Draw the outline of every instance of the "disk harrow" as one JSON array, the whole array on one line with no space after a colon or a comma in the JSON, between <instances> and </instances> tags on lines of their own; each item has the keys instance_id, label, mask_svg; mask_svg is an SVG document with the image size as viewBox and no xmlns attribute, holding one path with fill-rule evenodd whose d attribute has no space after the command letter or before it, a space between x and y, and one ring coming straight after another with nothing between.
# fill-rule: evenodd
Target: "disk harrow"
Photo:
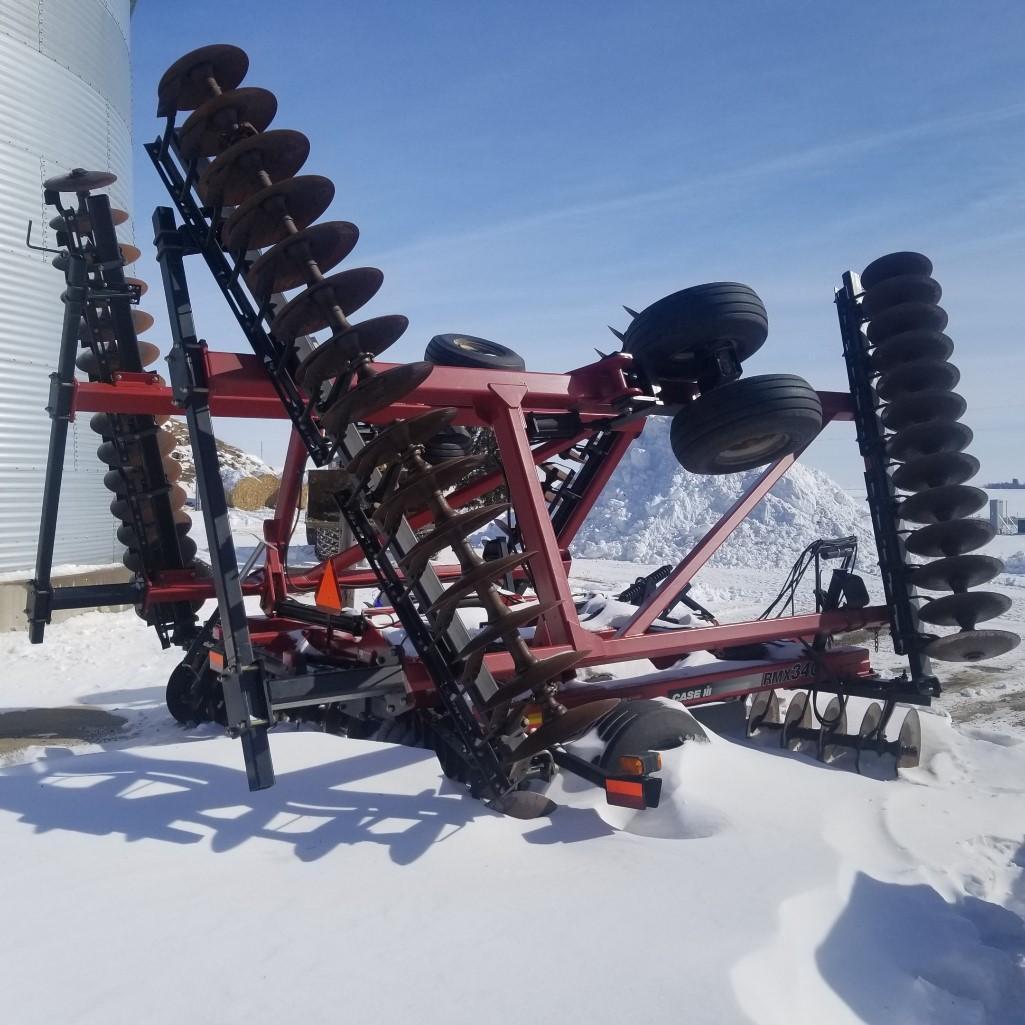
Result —
<instances>
[{"instance_id":1,"label":"disk harrow","mask_svg":"<svg viewBox=\"0 0 1025 1025\"><path fill-rule=\"evenodd\" d=\"M149 370L158 350L138 336L153 320L133 306L146 286L122 273L139 253L114 238L121 215L97 192L113 180L102 172L75 172L76 208L59 207L59 257L69 282L37 579L30 610L36 641L53 608L131 600L167 642L187 649L167 688L168 708L182 722L216 721L241 740L251 789L273 784L268 731L279 722L305 722L341 734L433 747L446 774L499 811L527 818L553 809L542 789L560 767L602 787L610 803L643 809L659 803L659 752L705 737L690 708L739 709L750 696L749 733L779 732L783 747L812 749L826 762L845 750L913 765L921 747L913 712L893 740L886 732L899 701L926 705L938 691L928 657L996 653L1001 646L976 624L1007 610L1003 596L969 589L992 578L995 560L971 553L988 540L969 481L978 468L968 444L937 284L903 253L867 269L864 295L851 274L838 298L851 393L820 393L794 374L743 378L743 365L766 341L769 322L760 298L747 286L722 282L685 289L633 314L620 351L566 374L532 374L513 350L471 334L435 334L420 362L387 365L380 358L408 329L400 313L353 319L382 289L382 271L369 267L340 268L356 249L360 231L348 220L322 220L336 195L330 178L305 172L312 146L301 132L275 127L276 97L245 82L249 60L239 48L217 44L184 55L157 87L164 132L146 149L176 209L157 208L152 221L173 340L169 385ZM763 619L726 625L687 594L696 573L827 423L848 418L857 424L888 605L873 607L854 568L855 538L813 543L816 611L796 612L797 566ZM617 598L575 594L568 583L569 546L648 415L671 415L673 453L691 471L716 474L764 466L761 477L681 563L639 579ZM116 591L48 588L66 421L75 411L91 412L133 583ZM263 543L243 568L237 562L212 426L219 415L287 417L293 429L273 517L265 523ZM185 261L202 255L254 355L215 352L196 336ZM209 550L210 568L198 563L168 435L160 428L171 412L186 416ZM288 565L307 461L318 525L356 542L315 567ZM835 643L847 632L886 625L909 660L910 674L888 679L873 671L866 650ZM642 658L662 671L619 679L583 670ZM380 591L374 608L346 607L341 597L370 586ZM849 697L871 700L857 733L846 728ZM915 587L951 590L917 610ZM820 560L843 559L827 587L819 580ZM918 622L963 628L947 637L922 634ZM212 597L218 610L200 626L194 611ZM778 690L796 691L781 717ZM479 551L472 539L486 527L492 535ZM907 551L936 561L909 566ZM899 520L919 523L905 540Z\"/></svg>"}]
</instances>

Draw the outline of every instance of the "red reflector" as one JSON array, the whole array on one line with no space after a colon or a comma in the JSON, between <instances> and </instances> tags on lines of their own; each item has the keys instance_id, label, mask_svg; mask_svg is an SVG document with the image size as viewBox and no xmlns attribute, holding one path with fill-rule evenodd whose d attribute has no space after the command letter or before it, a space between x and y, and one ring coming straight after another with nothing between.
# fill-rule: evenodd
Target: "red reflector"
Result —
<instances>
[{"instance_id":1,"label":"red reflector","mask_svg":"<svg viewBox=\"0 0 1025 1025\"><path fill-rule=\"evenodd\" d=\"M605 786L607 802L612 805L633 808L641 810L646 808L643 784L639 782L610 779L606 779Z\"/></svg>"},{"instance_id":2,"label":"red reflector","mask_svg":"<svg viewBox=\"0 0 1025 1025\"><path fill-rule=\"evenodd\" d=\"M214 650L209 650L208 660L211 668L218 672L222 671L224 669L225 661L224 656L221 652Z\"/></svg>"}]
</instances>

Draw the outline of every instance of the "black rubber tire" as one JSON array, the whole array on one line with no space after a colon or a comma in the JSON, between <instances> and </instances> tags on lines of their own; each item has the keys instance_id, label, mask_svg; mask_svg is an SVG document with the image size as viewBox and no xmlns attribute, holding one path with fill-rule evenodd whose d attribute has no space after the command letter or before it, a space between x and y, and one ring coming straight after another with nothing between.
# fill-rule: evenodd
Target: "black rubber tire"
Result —
<instances>
[{"instance_id":1,"label":"black rubber tire","mask_svg":"<svg viewBox=\"0 0 1025 1025\"><path fill-rule=\"evenodd\" d=\"M673 419L670 436L673 452L681 466L695 474L716 475L740 472L768 464L783 456L800 450L814 438L822 428L822 409L818 395L809 383L797 375L771 374L732 381L700 396L682 409Z\"/></svg>"},{"instance_id":2,"label":"black rubber tire","mask_svg":"<svg viewBox=\"0 0 1025 1025\"><path fill-rule=\"evenodd\" d=\"M605 742L605 747L598 760L600 768L616 770L620 756L627 755L638 756L650 751L663 751L681 747L687 740L708 741L705 732L691 714L682 707L676 708L655 700L636 699L623 702L609 713L598 725L598 734Z\"/></svg>"},{"instance_id":3,"label":"black rubber tire","mask_svg":"<svg viewBox=\"0 0 1025 1025\"><path fill-rule=\"evenodd\" d=\"M444 334L434 336L428 344L425 353L425 360L443 366L500 370L525 371L525 361L520 355L510 348L483 338L461 334Z\"/></svg>"},{"instance_id":4,"label":"black rubber tire","mask_svg":"<svg viewBox=\"0 0 1025 1025\"><path fill-rule=\"evenodd\" d=\"M312 544L317 558L324 561L340 553L343 549L341 531L331 528L315 527L308 532L312 534Z\"/></svg>"},{"instance_id":5,"label":"black rubber tire","mask_svg":"<svg viewBox=\"0 0 1025 1025\"><path fill-rule=\"evenodd\" d=\"M469 432L466 428L456 425L449 425L433 436L426 444L424 450L424 457L429 464L435 465L449 459L458 458L471 454L473 447L473 440Z\"/></svg>"},{"instance_id":6,"label":"black rubber tire","mask_svg":"<svg viewBox=\"0 0 1025 1025\"><path fill-rule=\"evenodd\" d=\"M649 306L636 317L625 332L623 350L634 355L642 370L653 382L697 379L702 356L716 343L733 342L739 361L745 360L761 347L767 337L768 319L764 305L758 295L748 285L732 282L715 282L695 286L670 294Z\"/></svg>"}]
</instances>

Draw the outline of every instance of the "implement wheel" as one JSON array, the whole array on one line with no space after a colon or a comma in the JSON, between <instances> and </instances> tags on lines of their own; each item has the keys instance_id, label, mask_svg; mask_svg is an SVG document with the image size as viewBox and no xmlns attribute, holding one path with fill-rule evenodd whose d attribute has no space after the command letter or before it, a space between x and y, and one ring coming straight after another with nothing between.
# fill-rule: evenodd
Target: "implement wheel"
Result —
<instances>
[{"instance_id":1,"label":"implement wheel","mask_svg":"<svg viewBox=\"0 0 1025 1025\"><path fill-rule=\"evenodd\" d=\"M818 394L804 379L795 375L773 374L733 381L702 395L687 405L674 417L670 436L673 452L681 466L692 473L714 475L738 472L769 464L781 457L802 450L822 428L822 410Z\"/></svg>"},{"instance_id":2,"label":"implement wheel","mask_svg":"<svg viewBox=\"0 0 1025 1025\"><path fill-rule=\"evenodd\" d=\"M525 367L524 359L510 348L483 338L458 334L435 335L427 345L424 360L443 366L499 370L524 371Z\"/></svg>"},{"instance_id":3,"label":"implement wheel","mask_svg":"<svg viewBox=\"0 0 1025 1025\"><path fill-rule=\"evenodd\" d=\"M625 332L623 350L633 354L647 377L656 384L666 381L695 381L704 376L706 365L717 348L732 347L737 363L743 362L762 346L767 336L768 326L767 314L761 299L748 285L732 282L716 282L695 286L673 293L656 302L637 315Z\"/></svg>"}]
</instances>

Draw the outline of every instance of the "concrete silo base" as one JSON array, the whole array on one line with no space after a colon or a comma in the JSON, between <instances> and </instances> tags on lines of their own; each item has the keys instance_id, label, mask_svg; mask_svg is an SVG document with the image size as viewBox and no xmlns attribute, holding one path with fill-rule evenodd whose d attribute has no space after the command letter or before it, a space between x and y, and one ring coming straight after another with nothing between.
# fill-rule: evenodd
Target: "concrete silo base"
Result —
<instances>
[{"instance_id":1,"label":"concrete silo base","mask_svg":"<svg viewBox=\"0 0 1025 1025\"><path fill-rule=\"evenodd\" d=\"M0 578L0 631L6 632L28 630L25 610L27 598L27 578L17 579ZM128 582L132 575L123 565L108 566L65 571L55 568L52 578L53 586L58 588L63 586ZM59 610L53 614L52 623L58 623L84 612L94 611L98 609ZM123 611L130 606L104 606L99 611Z\"/></svg>"}]
</instances>

